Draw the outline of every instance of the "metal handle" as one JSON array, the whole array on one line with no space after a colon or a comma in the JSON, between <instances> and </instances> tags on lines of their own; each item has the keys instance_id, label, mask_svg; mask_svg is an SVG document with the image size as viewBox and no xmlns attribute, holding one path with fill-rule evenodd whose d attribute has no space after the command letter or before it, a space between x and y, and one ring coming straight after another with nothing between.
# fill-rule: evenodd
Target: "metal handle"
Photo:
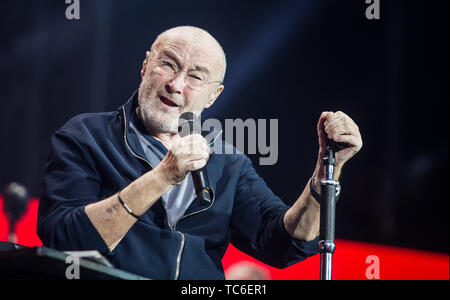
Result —
<instances>
[{"instance_id":1,"label":"metal handle","mask_svg":"<svg viewBox=\"0 0 450 300\"><path fill-rule=\"evenodd\" d=\"M320 239L319 243L320 255L320 280L332 280L332 256L335 250L335 245L334 241L335 235L335 220L336 198L336 190L339 185L338 181L334 180L334 153L332 147L327 147L324 159L324 163L325 179L321 180L321 195L320 228Z\"/></svg>"}]
</instances>

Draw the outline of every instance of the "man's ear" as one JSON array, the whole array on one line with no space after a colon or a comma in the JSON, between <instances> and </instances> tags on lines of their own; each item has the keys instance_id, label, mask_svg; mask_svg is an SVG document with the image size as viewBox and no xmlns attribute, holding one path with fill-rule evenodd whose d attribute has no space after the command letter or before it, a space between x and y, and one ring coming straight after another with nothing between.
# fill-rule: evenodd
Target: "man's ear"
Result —
<instances>
[{"instance_id":1,"label":"man's ear","mask_svg":"<svg viewBox=\"0 0 450 300\"><path fill-rule=\"evenodd\" d=\"M141 77L142 79L145 75L147 65L150 58L150 51L146 51L146 57L143 62L141 72Z\"/></svg>"},{"instance_id":2,"label":"man's ear","mask_svg":"<svg viewBox=\"0 0 450 300\"><path fill-rule=\"evenodd\" d=\"M220 95L224 89L224 85L220 85L220 86L213 94L205 107L205 108L209 108L213 105L216 100Z\"/></svg>"}]
</instances>

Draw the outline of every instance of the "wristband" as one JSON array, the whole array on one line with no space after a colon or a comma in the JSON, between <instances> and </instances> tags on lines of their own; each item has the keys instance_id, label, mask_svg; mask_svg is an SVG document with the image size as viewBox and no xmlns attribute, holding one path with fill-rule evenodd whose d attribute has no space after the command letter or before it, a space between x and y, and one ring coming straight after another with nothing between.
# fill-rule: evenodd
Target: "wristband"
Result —
<instances>
[{"instance_id":1,"label":"wristband","mask_svg":"<svg viewBox=\"0 0 450 300\"><path fill-rule=\"evenodd\" d=\"M127 212L132 216L137 219L139 218L124 201L121 196L119 191L118 193L118 197L119 201Z\"/></svg>"}]
</instances>

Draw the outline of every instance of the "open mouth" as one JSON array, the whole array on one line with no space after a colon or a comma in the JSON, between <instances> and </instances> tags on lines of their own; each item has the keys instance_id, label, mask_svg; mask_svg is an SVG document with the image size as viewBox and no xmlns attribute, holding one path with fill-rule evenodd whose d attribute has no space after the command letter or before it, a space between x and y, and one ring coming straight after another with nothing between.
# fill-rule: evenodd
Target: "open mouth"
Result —
<instances>
[{"instance_id":1,"label":"open mouth","mask_svg":"<svg viewBox=\"0 0 450 300\"><path fill-rule=\"evenodd\" d=\"M162 102L166 105L172 107L179 107L179 105L178 105L174 102L167 98L163 96L160 96L159 98L161 102Z\"/></svg>"}]
</instances>

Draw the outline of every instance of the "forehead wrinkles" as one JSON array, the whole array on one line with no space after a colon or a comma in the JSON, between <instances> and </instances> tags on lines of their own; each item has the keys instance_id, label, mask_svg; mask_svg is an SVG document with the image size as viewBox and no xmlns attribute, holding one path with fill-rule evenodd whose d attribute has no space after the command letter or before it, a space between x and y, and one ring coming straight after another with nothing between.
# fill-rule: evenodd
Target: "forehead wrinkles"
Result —
<instances>
[{"instance_id":1,"label":"forehead wrinkles","mask_svg":"<svg viewBox=\"0 0 450 300\"><path fill-rule=\"evenodd\" d=\"M176 36L162 36L156 41L152 47L152 52L162 55L165 50L169 50L169 52L174 52L179 58L183 59L183 62L195 67L196 65L207 66L211 73L212 74L218 73L222 66L222 62L219 50L216 50L213 44L205 38L198 35L193 35L188 38Z\"/></svg>"},{"instance_id":2,"label":"forehead wrinkles","mask_svg":"<svg viewBox=\"0 0 450 300\"><path fill-rule=\"evenodd\" d=\"M162 41L156 45L156 49L159 55L163 54L165 51L167 52L176 54L179 58L183 59L184 62L204 64L209 62L212 55L202 47L195 46L195 43L190 43L185 41L179 40L165 40L167 41Z\"/></svg>"}]
</instances>

